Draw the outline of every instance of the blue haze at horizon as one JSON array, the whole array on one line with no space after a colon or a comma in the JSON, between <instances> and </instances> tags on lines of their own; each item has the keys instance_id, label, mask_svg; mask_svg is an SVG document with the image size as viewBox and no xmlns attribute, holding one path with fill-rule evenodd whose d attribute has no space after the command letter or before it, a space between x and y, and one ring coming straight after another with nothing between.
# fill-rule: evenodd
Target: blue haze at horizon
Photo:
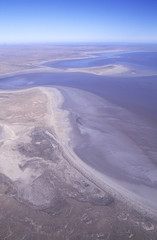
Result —
<instances>
[{"instance_id":1,"label":"blue haze at horizon","mask_svg":"<svg viewBox=\"0 0 157 240\"><path fill-rule=\"evenodd\" d=\"M0 6L0 26L1 32L0 43L36 42L111 42L157 42L157 33L156 29L157 23L157 1L151 0L136 1L122 0L103 0L95 1L97 0L88 1L90 0L82 1L84 0L75 1L69 0L65 1L61 0L55 1L46 0L32 1L7 0L5 1L1 1Z\"/></svg>"}]
</instances>

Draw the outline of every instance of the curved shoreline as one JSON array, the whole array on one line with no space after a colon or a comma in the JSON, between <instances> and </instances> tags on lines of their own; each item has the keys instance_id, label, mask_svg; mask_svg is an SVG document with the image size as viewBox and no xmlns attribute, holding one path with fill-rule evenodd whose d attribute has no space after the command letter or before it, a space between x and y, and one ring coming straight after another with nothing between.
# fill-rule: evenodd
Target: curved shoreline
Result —
<instances>
[{"instance_id":1,"label":"curved shoreline","mask_svg":"<svg viewBox=\"0 0 157 240\"><path fill-rule=\"evenodd\" d=\"M148 51L147 57L156 56L148 53L156 50L154 46L83 46L54 46L46 44L25 46L21 45L11 46L1 46L0 93L0 197L0 238L4 239L65 240L83 239L90 240L103 239L114 240L131 239L135 240L144 239L157 239L157 135L157 80L154 61L141 58L135 59L136 55L130 56L133 61L131 65L127 64L127 57L123 54L117 62L124 60L120 63L126 67L112 65L82 68L69 66L65 67L59 67L60 62L72 60L75 65L77 59L83 63L94 57L92 65L110 64L112 59L101 62L95 60L108 51L113 53L110 57L117 51ZM59 64L54 64L54 68L42 66L45 62L50 63L56 60ZM133 64L139 61L141 63L146 63L147 67L141 69L141 65Z\"/></svg>"},{"instance_id":2,"label":"curved shoreline","mask_svg":"<svg viewBox=\"0 0 157 240\"><path fill-rule=\"evenodd\" d=\"M86 177L96 185L104 191L108 192L120 200L128 204L138 211L140 212L156 219L157 214L157 210L151 208L145 201L141 202L141 196L139 199L139 196L135 194L134 196L133 192L130 192L129 189L127 194L127 189L120 185L115 183L115 180L106 176L94 169L86 163L79 158L66 140L65 138L61 144L61 139L59 141L61 145L64 150L62 151L65 153L65 157L70 164L78 171ZM62 89L60 87L58 88L61 92L65 99L64 91L64 89L62 93ZM70 90L75 92L76 93L79 91L71 88ZM59 108L60 108L63 103L62 99L62 104L61 103ZM66 112L66 117L69 118L69 117ZM68 109L69 108L63 107L63 109ZM86 96L88 99L87 95L88 95L86 92ZM70 121L71 122L70 118L68 121ZM61 137L63 140L63 136ZM71 131L73 131L72 128Z\"/></svg>"},{"instance_id":3,"label":"curved shoreline","mask_svg":"<svg viewBox=\"0 0 157 240\"><path fill-rule=\"evenodd\" d=\"M110 177L98 171L97 167L94 169L88 162L86 158L82 160L75 152L75 148L79 142L85 140L85 145L87 140L91 141L92 133L87 131L88 128L93 129L99 127L102 132L102 136L98 134L98 138L103 137L105 133L104 131L109 125L106 121L112 122L118 126L120 123L112 119L115 113L122 111L122 117L125 116L121 108L114 106L108 102L104 102L101 98L87 92L70 88L57 87L57 88L38 87L38 88L29 89L17 91L20 94L28 94L34 91L34 93L39 90L43 93L42 97L46 94L48 100L47 103L47 111L45 114L43 119L36 119L37 123L39 121L46 126L53 127L55 135L46 130L45 134L46 134L56 142L61 149L64 159L75 169L85 177L101 189L127 204L143 214L155 219L156 217L157 210L145 202L141 197L127 189L127 185L120 185L120 182L113 178L114 174ZM109 127L108 131L114 136L114 128ZM96 126L95 123L96 119L100 121L102 118L104 129L99 121ZM17 155L17 167L20 162L20 156ZM30 178L31 174L33 174L28 172L28 176L23 176L25 179ZM93 149L95 142L95 138L93 142L89 142ZM81 128L84 129L83 136L79 132ZM102 107L105 107L106 111L102 114ZM77 122L75 118L79 116L81 120ZM84 134L89 135L89 139L84 138ZM84 102L84 106L81 105L80 99ZM96 150L98 153L99 149L96 145ZM129 115L128 116L129 123L131 121ZM22 170L19 174L22 178ZM67 102L68 98L70 102ZM121 140L119 137L119 143ZM16 129L14 125L14 130Z\"/></svg>"}]
</instances>

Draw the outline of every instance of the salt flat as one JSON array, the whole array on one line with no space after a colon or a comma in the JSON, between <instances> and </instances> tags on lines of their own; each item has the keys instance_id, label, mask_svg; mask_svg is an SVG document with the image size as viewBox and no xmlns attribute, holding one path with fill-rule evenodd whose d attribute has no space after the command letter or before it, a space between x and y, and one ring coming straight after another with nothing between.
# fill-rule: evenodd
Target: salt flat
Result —
<instances>
[{"instance_id":1,"label":"salt flat","mask_svg":"<svg viewBox=\"0 0 157 240\"><path fill-rule=\"evenodd\" d=\"M11 228L11 236L14 240L19 234L19 226L22 231L20 235L22 238L26 233L30 238L39 239L64 239L65 234L71 239L77 239L81 229L82 233L81 238L88 239L94 239L99 236L105 237L110 233L111 239L121 231L125 239L132 235L136 240L143 236L150 236L155 237L155 230L157 226L155 221L146 217L146 212L150 217L155 216L150 212L144 211L143 206L150 207L145 201L140 205L139 199L130 194L132 186L136 189L138 184L133 185L131 175L130 178L130 190L128 179L121 175L126 184L120 186L119 180L115 179L109 171L105 172L105 168L101 168L102 171L92 164L96 153L98 161L103 162L102 156L107 152L109 152L108 145L120 147L121 142L125 140L118 132L117 139L112 139L112 135L116 133L112 125L113 121L116 128L121 128L120 124L116 118L112 118L111 115L120 117L124 114L122 109L118 109L108 102L104 103L102 99L92 94L77 89L59 87L57 88L39 88L9 92L4 91L0 93L1 101L3 107L0 112L1 139L0 144L1 155L0 158L0 197L3 232L0 232L1 236L5 236ZM112 165L113 171L115 162L112 155L108 158ZM106 121L104 126L107 130L101 129L101 121ZM110 231L110 226L115 229L119 232ZM85 153L85 147L88 154L88 159ZM119 164L119 168L123 168L123 164ZM9 224L4 226L5 220ZM139 175L138 182L142 181ZM129 117L126 124L131 121ZM147 185L148 191L152 189ZM106 111L101 111L103 106ZM91 236L88 231L93 231ZM125 149L130 152L132 149ZM69 232L66 226L71 229ZM155 210L153 205L151 210ZM126 234L126 229L129 229ZM127 194L126 189L129 190ZM49 230L46 228L50 226Z\"/></svg>"},{"instance_id":2,"label":"salt flat","mask_svg":"<svg viewBox=\"0 0 157 240\"><path fill-rule=\"evenodd\" d=\"M73 135L73 138L76 139L76 147L74 144L75 140L72 141L73 147L81 159L95 170L99 171L93 174L97 175L99 180L109 185L109 186L129 199L139 203L145 211L148 206L148 209L156 214L156 200L157 194L156 187L157 179L156 158L157 154L156 149L156 128L147 124L147 122L128 111L92 94L74 89L63 88L63 93L66 97L65 109L68 109L72 120L76 119L74 124L77 129Z\"/></svg>"},{"instance_id":3,"label":"salt flat","mask_svg":"<svg viewBox=\"0 0 157 240\"><path fill-rule=\"evenodd\" d=\"M0 149L1 153L0 160L0 239L7 239L66 239L111 239L151 239L156 240L157 225L156 220L157 213L156 204L156 155L156 116L155 93L156 85L154 69L141 69L132 65L110 65L81 68L47 67L42 65L43 63L75 59L82 59L95 58L96 54L119 51L127 51L127 47L116 48L112 47L76 47L68 48L60 47L56 48L46 45L40 48L13 46L8 49L0 49L5 63L0 70L1 74L0 87L4 90L0 92ZM14 58L16 50L20 50L15 60ZM136 46L128 49L136 50Z\"/></svg>"}]
</instances>

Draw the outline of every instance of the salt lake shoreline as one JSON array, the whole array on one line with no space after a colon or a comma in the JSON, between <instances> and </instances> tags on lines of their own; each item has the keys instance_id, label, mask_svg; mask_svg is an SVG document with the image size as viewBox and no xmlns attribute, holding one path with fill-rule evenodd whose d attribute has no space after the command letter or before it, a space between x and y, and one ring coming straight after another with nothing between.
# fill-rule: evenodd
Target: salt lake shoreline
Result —
<instances>
[{"instance_id":1,"label":"salt lake shoreline","mask_svg":"<svg viewBox=\"0 0 157 240\"><path fill-rule=\"evenodd\" d=\"M83 132L83 138L80 133L80 129L82 126L81 120L83 123L88 120L85 115L96 114L96 118L99 113L96 108L100 109L104 103L104 99L93 94L85 91L71 88L63 87L35 87L35 88L13 91L3 91L3 93L23 93L33 91L41 92L46 96L48 100L47 105L47 114L46 121L48 125L53 127L56 135L56 140L61 147L64 157L69 163L75 169L98 187L104 191L110 193L114 197L124 202L138 211L145 215L156 219L156 209L151 208L145 201L145 199L141 202L139 196L128 190L124 186L120 186L115 180L108 176L95 169L87 163L85 158L84 162L78 155L75 149L80 142L85 140L85 145L89 139L87 139ZM81 116L81 107L84 108L83 103L85 106L85 114L83 113L84 116ZM114 109L111 103L106 102L108 108ZM86 125L84 129L85 131L87 126ZM89 135L86 132L85 135ZM92 108L93 105L95 108ZM82 98L82 102L80 102Z\"/></svg>"},{"instance_id":2,"label":"salt lake shoreline","mask_svg":"<svg viewBox=\"0 0 157 240\"><path fill-rule=\"evenodd\" d=\"M80 173L91 181L97 186L103 190L103 191L108 192L114 197L124 202L143 214L156 219L157 210L152 210L151 207L144 202L140 202L140 197L138 200L138 197L124 188L117 184L116 184L115 180L104 175L93 168L80 159L75 152L73 144L70 141L71 132L74 131L75 133L76 135L76 129L74 130L74 128L76 125L71 118L69 113L67 113L67 105L65 104L64 106L64 103L66 95L63 88L59 87L56 89L59 90L61 98L60 99L60 104L56 107L59 107L61 116L60 114L60 119L57 120L57 123L64 120L64 122L66 122L68 130L64 136L60 135L59 139L58 139L64 150L65 157L70 164ZM50 88L44 88L44 92L46 93L48 97L50 102L53 100L51 90ZM88 93L87 93L81 90L84 95L85 93L88 100L88 94L91 96L97 97L90 93ZM77 95L80 90L72 89L72 91L76 91ZM58 132L56 136L59 136ZM69 106L68 106L69 109L71 107ZM55 110L55 112L57 111L59 110ZM58 125L58 129L60 128Z\"/></svg>"}]
</instances>

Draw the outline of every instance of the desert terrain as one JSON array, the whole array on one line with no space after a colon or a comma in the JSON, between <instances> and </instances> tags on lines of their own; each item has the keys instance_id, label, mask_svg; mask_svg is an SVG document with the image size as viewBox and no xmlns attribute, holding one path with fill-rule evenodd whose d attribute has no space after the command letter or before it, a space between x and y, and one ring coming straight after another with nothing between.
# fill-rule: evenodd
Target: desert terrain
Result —
<instances>
[{"instance_id":1,"label":"desert terrain","mask_svg":"<svg viewBox=\"0 0 157 240\"><path fill-rule=\"evenodd\" d=\"M129 140L123 135L123 142L121 146L116 139L120 136L117 129L124 127L123 130L130 134L135 133L137 129L148 134L141 139L135 138L142 149L146 147L146 137L151 136L153 130L146 126L144 122L138 125L135 117L126 111L124 116L122 109L114 106L91 93L66 87L48 86L36 87L17 90L0 90L0 97L1 108L0 115L0 239L25 240L36 239L40 240L61 239L74 240L95 239L106 240L147 239L157 240L157 220L154 204L152 209L132 196L123 193L127 188L120 191L116 184L112 185L107 176L103 178L99 171L90 164L90 159L102 149L105 141L108 153L112 152L110 148L114 142L117 151L123 152L123 147ZM1 78L18 72L39 71L57 72L76 71L76 69L50 69L50 67L41 66L45 61L87 58L91 54L108 51L124 51L122 47L115 50L101 47L86 47L72 48L54 47L36 47L26 47L28 48L19 47L19 53L15 47L10 50L6 47L1 47ZM138 167L134 173L135 183L140 186L140 180L148 182L150 188L155 189L155 185L151 187L152 176L148 175L146 179L139 176ZM116 67L116 71L107 74L121 74L125 73ZM96 74L102 75L102 67L96 67ZM134 151L135 147L126 149L130 155ZM82 69L93 74L94 68ZM108 159L112 160L114 156L108 155ZM149 151L154 147L150 142ZM105 127L101 127L101 117ZM102 158L101 150L97 157ZM134 156L139 153L137 148ZM122 117L125 117L125 123L123 123ZM78 130L82 131L82 138ZM105 111L102 116L102 107ZM153 166L148 165L151 171ZM98 138L99 140L96 145L94 145ZM85 154L90 151L91 155ZM140 154L141 158L146 156Z\"/></svg>"}]
</instances>

